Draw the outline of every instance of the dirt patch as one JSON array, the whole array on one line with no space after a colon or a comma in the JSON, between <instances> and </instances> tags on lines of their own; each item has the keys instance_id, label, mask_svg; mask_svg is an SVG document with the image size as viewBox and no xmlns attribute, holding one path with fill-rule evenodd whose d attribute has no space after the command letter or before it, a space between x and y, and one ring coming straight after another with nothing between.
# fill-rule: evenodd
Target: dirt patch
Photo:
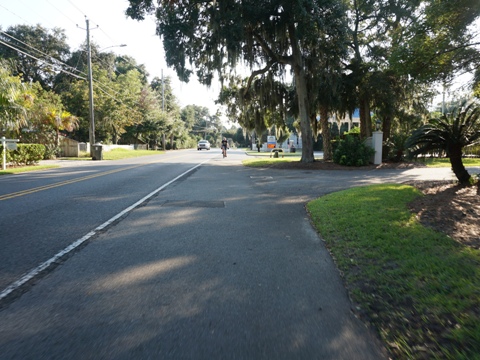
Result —
<instances>
[{"instance_id":1,"label":"dirt patch","mask_svg":"<svg viewBox=\"0 0 480 360\"><path fill-rule=\"evenodd\" d=\"M462 244L476 249L480 249L480 200L479 187L475 186L465 187L450 183L426 182L418 182L410 184L420 189L424 193L424 197L419 197L409 204L410 210L415 213L419 221L425 226L430 227L447 235L456 241Z\"/></svg>"}]
</instances>

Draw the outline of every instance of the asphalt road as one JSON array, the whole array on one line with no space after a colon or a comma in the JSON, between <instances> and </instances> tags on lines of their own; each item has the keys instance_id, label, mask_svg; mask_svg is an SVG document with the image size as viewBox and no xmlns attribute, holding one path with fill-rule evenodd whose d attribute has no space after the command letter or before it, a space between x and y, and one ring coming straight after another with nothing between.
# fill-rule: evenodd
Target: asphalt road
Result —
<instances>
[{"instance_id":1,"label":"asphalt road","mask_svg":"<svg viewBox=\"0 0 480 360\"><path fill-rule=\"evenodd\" d=\"M439 179L452 178L450 170L297 171L253 169L241 166L242 152L231 151L225 160L216 151L200 152L192 150L121 162L94 162L42 172L0 178L0 291L75 241L94 231L84 244L0 301L0 359L321 359L386 359L385 352L375 335L353 316L350 303L338 272L321 240L311 227L304 207L306 201L330 192L371 183L398 182L421 178ZM122 212L135 203L132 211Z\"/></svg>"}]
</instances>

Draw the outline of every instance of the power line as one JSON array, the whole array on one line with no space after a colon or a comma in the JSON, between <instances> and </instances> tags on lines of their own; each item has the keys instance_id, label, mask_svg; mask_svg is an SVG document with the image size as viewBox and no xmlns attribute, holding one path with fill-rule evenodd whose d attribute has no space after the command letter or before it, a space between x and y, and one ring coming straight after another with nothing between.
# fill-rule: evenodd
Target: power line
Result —
<instances>
[{"instance_id":1,"label":"power line","mask_svg":"<svg viewBox=\"0 0 480 360\"><path fill-rule=\"evenodd\" d=\"M22 54L41 62L54 67L54 68L59 67L57 66L59 65L50 63L43 59L40 59L21 50L1 40L0 39L0 44L2 44L8 47L21 53ZM60 68L59 69L57 68L59 72L60 71L80 79L85 80L86 80L86 78L79 76L68 71Z\"/></svg>"},{"instance_id":2,"label":"power line","mask_svg":"<svg viewBox=\"0 0 480 360\"><path fill-rule=\"evenodd\" d=\"M58 67L60 64L82 75L86 76L85 77L78 76L62 69L57 69L63 72L74 76L80 79L86 80L87 73L86 73L71 66L57 59L52 56L47 54L24 42L3 31L0 30L0 32L9 37L13 39L47 57L53 60L59 64L54 64L50 63L45 60L36 58L32 55L27 53L21 49L19 49L12 45L4 42L0 42L1 43L17 51L38 61L45 63L54 67ZM122 95L119 92L105 84L104 84L97 80L93 79L94 82L100 84L98 86L100 89L100 85L104 87L118 95ZM114 95L107 94L112 97ZM106 93L104 89L101 90ZM119 102L121 100L115 99Z\"/></svg>"},{"instance_id":3,"label":"power line","mask_svg":"<svg viewBox=\"0 0 480 360\"><path fill-rule=\"evenodd\" d=\"M50 63L43 59L38 58L21 50L17 48L12 45L0 40L0 44L4 45L26 56L51 66L55 68L59 71L67 74L79 79L83 80L87 80L87 78L78 75L58 67L60 65ZM122 95L119 92L104 84L97 80L93 79L94 85L104 93L111 97L113 99L123 104L122 100L115 98L115 96L109 93L102 88L102 86L118 95ZM71 68L76 71L86 76L88 75L85 73L73 68L68 65L61 62L51 56L47 55L48 56L66 66Z\"/></svg>"},{"instance_id":4,"label":"power line","mask_svg":"<svg viewBox=\"0 0 480 360\"><path fill-rule=\"evenodd\" d=\"M49 1L50 0L44 0L50 5L62 15L70 21L75 25L76 25L76 22L71 19L64 13Z\"/></svg>"},{"instance_id":5,"label":"power line","mask_svg":"<svg viewBox=\"0 0 480 360\"><path fill-rule=\"evenodd\" d=\"M72 1L68 0L67 0L73 7L77 9L80 13L86 17L88 16L75 4Z\"/></svg>"},{"instance_id":6,"label":"power line","mask_svg":"<svg viewBox=\"0 0 480 360\"><path fill-rule=\"evenodd\" d=\"M37 14L34 15L37 16L35 17L40 16L43 21L51 25L51 26L55 27L56 26L52 24L54 23L51 23L49 18L46 18ZM30 7L21 0L15 0L21 3L26 9L30 9L28 8Z\"/></svg>"},{"instance_id":7,"label":"power line","mask_svg":"<svg viewBox=\"0 0 480 360\"><path fill-rule=\"evenodd\" d=\"M4 8L4 9L20 19L26 23L32 24L28 21L27 21L20 16L4 6L0 4L0 7Z\"/></svg>"},{"instance_id":8,"label":"power line","mask_svg":"<svg viewBox=\"0 0 480 360\"><path fill-rule=\"evenodd\" d=\"M41 59L28 53L26 48L22 48L17 43L16 47L5 42L0 43L36 60L51 66L60 71L80 79L85 80L86 73L71 66L59 60L16 38L5 32L0 30L0 32L7 36L32 49L36 52L50 59L54 62L53 64L43 59ZM93 79L95 83L96 88L99 88L103 92L117 101L121 102L122 101L116 98L105 90L105 88L119 96L122 96L119 92L107 85L100 82L100 81ZM132 63L129 59L119 56L119 58L138 70L143 74L143 70L137 65ZM65 17L71 22L76 23L48 0L46 0L48 4ZM78 11L83 15L85 14L73 1L69 0L67 1ZM19 18L22 18L2 5L0 5L2 7ZM100 29L109 39L113 41L111 37L102 29ZM82 76L72 73L73 71L84 76ZM63 66L70 70L69 71L59 66ZM119 74L118 70L115 69L116 73Z\"/></svg>"},{"instance_id":9,"label":"power line","mask_svg":"<svg viewBox=\"0 0 480 360\"><path fill-rule=\"evenodd\" d=\"M118 95L122 95L120 93L104 84L96 80L93 80L93 85L109 97L118 102L122 104L128 106L121 99L117 98L101 87L103 86L109 90L112 91ZM17 48L1 40L0 39L0 44L1 44L21 53L26 56L34 59L43 63L56 67L56 64L52 64L46 61L47 60L40 59ZM61 72L65 73L79 79L83 80L87 80L87 78L79 76L66 70L60 68L56 68ZM134 112L141 114L138 110L134 110Z\"/></svg>"},{"instance_id":10,"label":"power line","mask_svg":"<svg viewBox=\"0 0 480 360\"><path fill-rule=\"evenodd\" d=\"M9 34L4 31L0 30L0 34L1 33L18 42L36 51L42 55L47 57L69 68L73 71L75 71L86 76L87 75L83 72L59 60L50 55L45 53L31 45L20 40ZM17 50L19 49L14 49Z\"/></svg>"}]
</instances>

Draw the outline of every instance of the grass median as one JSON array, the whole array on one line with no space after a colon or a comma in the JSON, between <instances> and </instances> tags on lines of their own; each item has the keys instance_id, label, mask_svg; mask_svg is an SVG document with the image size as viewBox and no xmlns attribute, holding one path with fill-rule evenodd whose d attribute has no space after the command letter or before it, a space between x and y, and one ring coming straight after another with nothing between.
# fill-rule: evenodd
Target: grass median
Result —
<instances>
[{"instance_id":1,"label":"grass median","mask_svg":"<svg viewBox=\"0 0 480 360\"><path fill-rule=\"evenodd\" d=\"M345 283L359 316L374 327L396 359L416 359L435 358L458 359L480 359L480 251L459 244L447 236L422 226L408 209L407 204L416 197L422 196L421 192L411 186L386 184L355 188L330 194L311 202L307 206L314 224L333 256L344 278Z\"/></svg>"}]
</instances>

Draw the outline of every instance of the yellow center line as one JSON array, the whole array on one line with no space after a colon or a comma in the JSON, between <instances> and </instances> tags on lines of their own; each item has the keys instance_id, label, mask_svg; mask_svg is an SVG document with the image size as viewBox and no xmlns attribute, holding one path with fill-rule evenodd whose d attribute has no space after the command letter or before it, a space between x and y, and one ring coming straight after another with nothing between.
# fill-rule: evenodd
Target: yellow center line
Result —
<instances>
[{"instance_id":1,"label":"yellow center line","mask_svg":"<svg viewBox=\"0 0 480 360\"><path fill-rule=\"evenodd\" d=\"M82 177L51 184L38 187L17 192L3 195L0 196L0 201L22 196L30 194L41 191L63 186L74 183L91 179L115 173L122 171L136 168L147 164L141 164L128 167L112 170L99 173Z\"/></svg>"},{"instance_id":2,"label":"yellow center line","mask_svg":"<svg viewBox=\"0 0 480 360\"><path fill-rule=\"evenodd\" d=\"M6 200L17 197L23 196L37 192L59 187L78 182L83 181L102 176L107 175L126 170L132 169L146 165L161 162L165 162L173 159L177 159L183 157L190 156L190 154L179 154L171 157L161 159L128 167L104 172L64 181L48 185L38 187L4 195L0 195L0 201Z\"/></svg>"}]
</instances>

